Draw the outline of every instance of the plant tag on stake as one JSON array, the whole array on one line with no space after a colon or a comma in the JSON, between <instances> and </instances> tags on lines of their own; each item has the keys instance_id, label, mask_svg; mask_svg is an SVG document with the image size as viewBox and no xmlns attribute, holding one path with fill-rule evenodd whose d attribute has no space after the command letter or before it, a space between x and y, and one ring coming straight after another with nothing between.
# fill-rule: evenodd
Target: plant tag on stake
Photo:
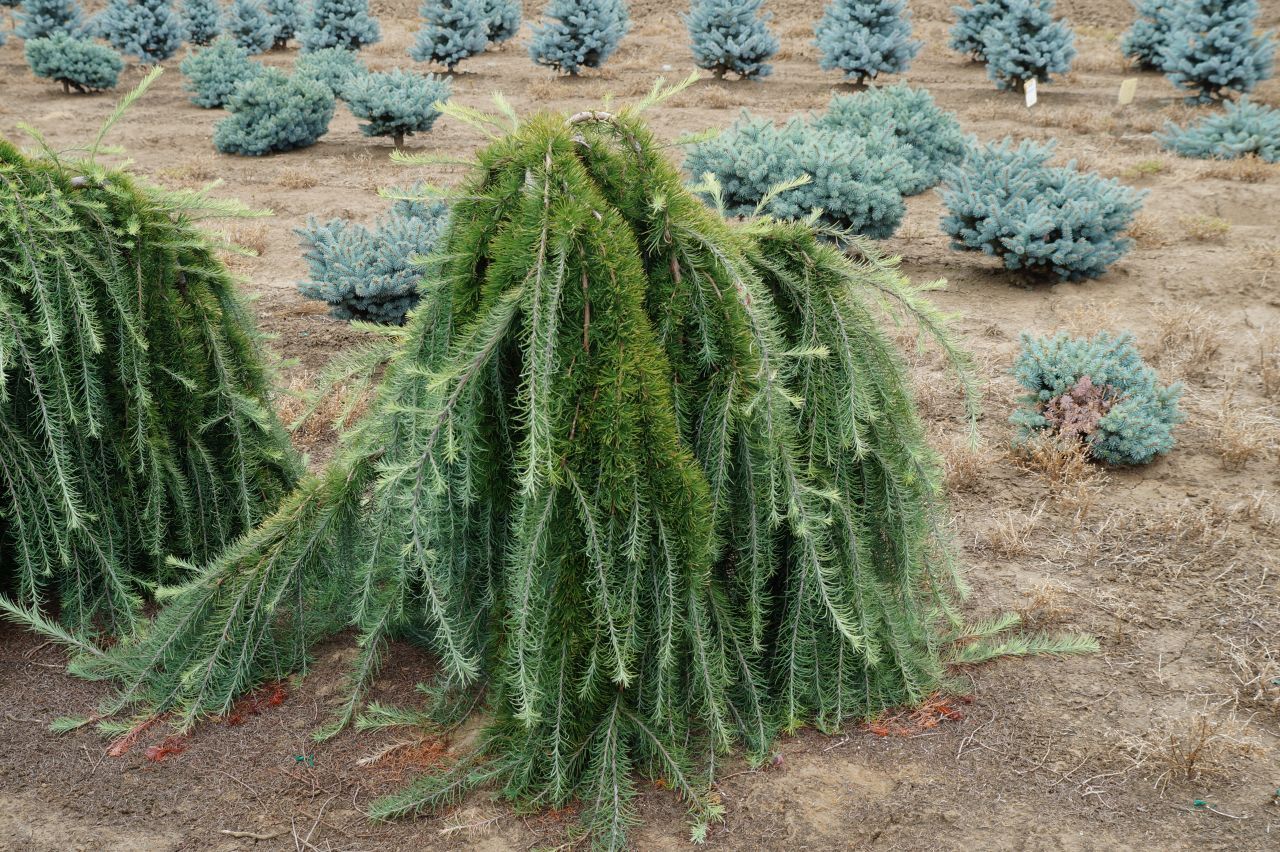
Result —
<instances>
[{"instance_id":1,"label":"plant tag on stake","mask_svg":"<svg viewBox=\"0 0 1280 852\"><path fill-rule=\"evenodd\" d=\"M1118 92L1118 105L1123 107L1132 103L1135 97L1138 81L1136 77L1123 80Z\"/></svg>"},{"instance_id":2,"label":"plant tag on stake","mask_svg":"<svg viewBox=\"0 0 1280 852\"><path fill-rule=\"evenodd\" d=\"M1025 81L1024 86L1026 104L1027 108L1033 107L1037 102L1037 80L1033 78Z\"/></svg>"}]
</instances>

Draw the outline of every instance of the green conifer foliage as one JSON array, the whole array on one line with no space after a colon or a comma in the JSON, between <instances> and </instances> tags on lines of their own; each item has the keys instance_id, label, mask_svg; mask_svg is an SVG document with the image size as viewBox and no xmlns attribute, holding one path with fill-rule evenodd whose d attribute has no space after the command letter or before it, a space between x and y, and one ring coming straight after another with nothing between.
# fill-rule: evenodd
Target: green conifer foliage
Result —
<instances>
[{"instance_id":1,"label":"green conifer foliage","mask_svg":"<svg viewBox=\"0 0 1280 852\"><path fill-rule=\"evenodd\" d=\"M75 0L25 0L21 5L22 11L16 16L17 22L15 33L19 38L28 39L47 37L59 32L75 36L81 28L83 19L80 7Z\"/></svg>"},{"instance_id":2,"label":"green conifer foliage","mask_svg":"<svg viewBox=\"0 0 1280 852\"><path fill-rule=\"evenodd\" d=\"M225 34L234 39L237 44L251 54L260 54L272 48L275 42L275 28L261 0L232 0L225 13L223 27Z\"/></svg>"},{"instance_id":3,"label":"green conifer foliage","mask_svg":"<svg viewBox=\"0 0 1280 852\"><path fill-rule=\"evenodd\" d=\"M957 19L950 32L949 46L954 50L968 56L974 61L981 62L986 61L984 31L1008 12L1009 0L972 0L969 6L953 6L952 10Z\"/></svg>"},{"instance_id":4,"label":"green conifer foliage","mask_svg":"<svg viewBox=\"0 0 1280 852\"><path fill-rule=\"evenodd\" d=\"M313 0L300 36L303 52L335 47L350 51L355 51L381 40L381 33L378 20L370 14L368 0Z\"/></svg>"},{"instance_id":5,"label":"green conifer foliage","mask_svg":"<svg viewBox=\"0 0 1280 852\"><path fill-rule=\"evenodd\" d=\"M64 91L97 92L115 87L123 63L118 53L103 45L71 37L61 32L46 38L28 40L24 46L24 56L33 73L38 77L54 80L62 84Z\"/></svg>"},{"instance_id":6,"label":"green conifer foliage","mask_svg":"<svg viewBox=\"0 0 1280 852\"><path fill-rule=\"evenodd\" d=\"M632 818L633 772L662 777L687 800L697 824L717 815L707 791L721 752L737 742L762 758L777 730L814 723L828 729L928 695L942 675L935 624L953 611L956 580L945 542L937 460L928 448L898 352L881 326L879 308L889 302L933 330L939 319L894 268L867 248L854 260L802 223L759 221L732 227L692 195L634 109L617 114L539 115L516 127L488 118L499 134L455 196L451 224L421 286L422 300L385 364L375 399L328 471L304 484L274 516L204 569L138 639L80 665L83 672L122 679L123 690L106 712L137 700L188 725L201 714L220 712L254 683L299 664L325 613L356 621L362 632L349 712L379 666L391 635L422 642L439 654L444 694L487 706L489 723L472 756L372 808L376 817L433 810L484 784L547 807L579 798L599 844L617 849Z\"/></svg>"},{"instance_id":7,"label":"green conifer foliage","mask_svg":"<svg viewBox=\"0 0 1280 852\"><path fill-rule=\"evenodd\" d=\"M429 132L440 114L436 104L448 100L452 90L451 78L417 74L399 69L388 72L364 74L353 78L343 87L343 98L354 115L363 121L359 128L366 136L391 136L396 149L403 147L405 136Z\"/></svg>"},{"instance_id":8,"label":"green conifer foliage","mask_svg":"<svg viewBox=\"0 0 1280 852\"><path fill-rule=\"evenodd\" d=\"M488 44L488 22L484 0L424 0L418 13L425 21L408 53L417 62L437 63L452 71L463 60L484 52Z\"/></svg>"},{"instance_id":9,"label":"green conifer foliage","mask_svg":"<svg viewBox=\"0 0 1280 852\"><path fill-rule=\"evenodd\" d=\"M186 581L186 570L165 562L170 555L203 563L259 521L295 483L299 465L271 409L270 384L254 330L212 242L192 226L193 217L218 210L218 203L199 193L166 193L93 163L28 158L0 139L0 301L0 586L16 596L20 606L37 613L57 601L63 624L80 633L126 633L138 619L140 600L156 582Z\"/></svg>"},{"instance_id":10,"label":"green conifer foliage","mask_svg":"<svg viewBox=\"0 0 1280 852\"><path fill-rule=\"evenodd\" d=\"M1001 89L1023 90L1027 81L1035 79L1040 84L1051 82L1052 76L1067 73L1075 56L1074 33L1065 22L1052 19L1053 0L1005 0L1007 9L982 32L983 52L987 62L988 77Z\"/></svg>"},{"instance_id":11,"label":"green conifer foliage","mask_svg":"<svg viewBox=\"0 0 1280 852\"><path fill-rule=\"evenodd\" d=\"M196 46L206 46L212 43L221 33L219 6L217 0L183 0L180 7L180 13L187 41Z\"/></svg>"}]
</instances>

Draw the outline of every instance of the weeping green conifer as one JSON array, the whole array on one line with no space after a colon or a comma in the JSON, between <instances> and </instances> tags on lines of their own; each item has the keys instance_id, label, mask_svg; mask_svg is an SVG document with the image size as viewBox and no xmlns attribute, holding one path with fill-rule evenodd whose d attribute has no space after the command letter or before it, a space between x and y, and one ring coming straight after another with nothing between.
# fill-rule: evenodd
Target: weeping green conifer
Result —
<instances>
[{"instance_id":1,"label":"weeping green conifer","mask_svg":"<svg viewBox=\"0 0 1280 852\"><path fill-rule=\"evenodd\" d=\"M632 817L633 773L662 776L687 800L700 831L717 811L706 795L721 754L737 743L760 759L778 730L814 723L826 730L926 696L942 681L939 622L951 619L959 587L945 539L937 460L926 444L898 353L881 326L886 307L946 343L938 316L893 266L858 239L851 257L806 224L760 220L732 226L689 191L636 110L498 119L447 106L452 116L477 122L494 138L453 199L451 224L421 286L421 303L404 328L343 363L353 377L384 364L373 401L328 472L308 480L268 519L177 591L154 624L134 641L78 663L84 674L119 678L124 689L103 711L172 712L181 726L226 710L245 689L304 665L309 641L346 620L360 627L360 651L340 724L353 718L393 636L421 643L439 655L444 706L488 708L482 743L449 772L429 776L373 808L379 817L432 810L483 784L544 806L580 799L597 840L617 848Z\"/></svg>"},{"instance_id":2,"label":"weeping green conifer","mask_svg":"<svg viewBox=\"0 0 1280 852\"><path fill-rule=\"evenodd\" d=\"M212 242L192 225L202 215L246 212L197 192L166 193L85 158L28 157L0 139L0 590L17 597L5 607L36 616L59 603L63 624L77 632L126 632L134 625L140 601L154 584L181 576L164 561L170 553L204 563L259 521L296 482L297 462L270 406L270 385L254 331Z\"/></svg>"}]
</instances>

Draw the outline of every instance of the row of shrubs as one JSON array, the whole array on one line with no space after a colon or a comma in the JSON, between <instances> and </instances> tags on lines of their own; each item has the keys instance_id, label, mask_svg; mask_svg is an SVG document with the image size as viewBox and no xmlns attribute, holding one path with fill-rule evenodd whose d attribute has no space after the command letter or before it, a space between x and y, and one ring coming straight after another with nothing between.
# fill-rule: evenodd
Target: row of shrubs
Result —
<instances>
[{"instance_id":1,"label":"row of shrubs","mask_svg":"<svg viewBox=\"0 0 1280 852\"><path fill-rule=\"evenodd\" d=\"M332 46L299 55L291 74L253 61L245 49L226 36L216 39L211 46L188 56L180 65L193 103L204 108L226 108L231 115L215 126L213 145L223 153L258 156L312 145L327 132L338 101L342 100L359 120L364 135L390 137L399 149L407 136L431 130L440 114L438 104L451 97L451 78L396 69L386 72L370 72L353 52Z\"/></svg>"},{"instance_id":2,"label":"row of shrubs","mask_svg":"<svg viewBox=\"0 0 1280 852\"><path fill-rule=\"evenodd\" d=\"M728 216L748 216L762 213L784 219L816 218L834 240L855 234L881 239L894 233L905 213L905 199L944 182L942 227L956 249L996 256L1006 268L1033 277L1072 281L1099 277L1132 247L1126 233L1147 194L1111 179L1079 171L1074 163L1051 165L1055 145L1007 140L981 144L963 134L954 115L939 108L927 91L898 85L833 97L826 111L780 124L747 113L726 131L691 143L684 166L699 193ZM1272 163L1280 158L1280 111L1245 100L1183 128L1170 124L1159 140L1183 155L1224 159L1255 154ZM304 291L328 301L338 314L398 323L411 303L412 275L394 286L363 282L362 271L374 263L325 263L326 270L343 269L343 275L316 272ZM371 230L330 224L305 232L318 257L364 256L371 246L404 242L404 230L394 217ZM301 57L294 77L323 77L331 89L344 92L356 115L366 114L347 79L377 81L343 51ZM210 72L220 72L246 60L223 57L208 62ZM224 81L213 73L214 95L226 92ZM386 100L403 105L409 99L397 95ZM192 69L187 69L193 81L204 79Z\"/></svg>"}]
</instances>

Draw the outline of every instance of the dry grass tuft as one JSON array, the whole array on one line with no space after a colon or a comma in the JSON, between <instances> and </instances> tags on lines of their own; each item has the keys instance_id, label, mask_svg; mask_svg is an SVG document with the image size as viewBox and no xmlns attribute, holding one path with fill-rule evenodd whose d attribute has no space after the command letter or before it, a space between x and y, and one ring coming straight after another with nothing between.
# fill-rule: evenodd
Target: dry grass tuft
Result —
<instances>
[{"instance_id":1,"label":"dry grass tuft","mask_svg":"<svg viewBox=\"0 0 1280 852\"><path fill-rule=\"evenodd\" d=\"M1139 212L1134 217L1127 231L1128 236L1133 239L1139 248L1146 249L1158 248L1168 245L1170 241L1166 222L1153 214L1145 212Z\"/></svg>"},{"instance_id":2,"label":"dry grass tuft","mask_svg":"<svg viewBox=\"0 0 1280 852\"><path fill-rule=\"evenodd\" d=\"M158 176L162 179L184 184L202 184L212 182L220 177L217 164L212 156L205 156L187 160L179 164L159 169Z\"/></svg>"},{"instance_id":3,"label":"dry grass tuft","mask_svg":"<svg viewBox=\"0 0 1280 852\"><path fill-rule=\"evenodd\" d=\"M985 474L991 468L994 458L986 446L980 442L975 445L966 436L953 434L942 439L940 448L947 491L952 494L974 492L983 490Z\"/></svg>"},{"instance_id":4,"label":"dry grass tuft","mask_svg":"<svg viewBox=\"0 0 1280 852\"><path fill-rule=\"evenodd\" d=\"M978 534L976 543L979 548L1001 558L1016 558L1025 556L1034 550L1033 540L1045 511L1045 506L1043 502L1036 504L1030 514L1019 510L1008 510L989 527L984 531Z\"/></svg>"},{"instance_id":5,"label":"dry grass tuft","mask_svg":"<svg viewBox=\"0 0 1280 852\"><path fill-rule=\"evenodd\" d=\"M286 168L277 177L276 182L280 187L288 189L309 189L318 185L319 179L313 174L298 168Z\"/></svg>"},{"instance_id":6,"label":"dry grass tuft","mask_svg":"<svg viewBox=\"0 0 1280 852\"><path fill-rule=\"evenodd\" d=\"M1122 745L1133 759L1135 766L1153 780L1157 789L1162 791L1182 781L1197 781L1227 777L1231 769L1241 758L1263 753L1263 749L1247 735L1247 725L1232 714L1225 715L1216 710L1206 710L1189 719L1165 719L1153 724L1141 735L1127 738Z\"/></svg>"},{"instance_id":7,"label":"dry grass tuft","mask_svg":"<svg viewBox=\"0 0 1280 852\"><path fill-rule=\"evenodd\" d=\"M1163 173L1169 169L1169 161L1165 158L1150 158L1139 161L1124 170L1123 175L1132 179L1139 179L1153 176Z\"/></svg>"},{"instance_id":8,"label":"dry grass tuft","mask_svg":"<svg viewBox=\"0 0 1280 852\"><path fill-rule=\"evenodd\" d=\"M1206 242L1224 242L1231 227L1230 222L1220 217L1201 215L1179 217L1179 221L1188 237L1195 240Z\"/></svg>"},{"instance_id":9,"label":"dry grass tuft","mask_svg":"<svg viewBox=\"0 0 1280 852\"><path fill-rule=\"evenodd\" d=\"M1156 314L1158 334L1156 341L1158 350L1154 359L1160 364L1173 369L1183 378L1196 380L1204 378L1211 370L1221 347L1226 330L1226 324L1197 305L1189 307L1166 308Z\"/></svg>"},{"instance_id":10,"label":"dry grass tuft","mask_svg":"<svg viewBox=\"0 0 1280 852\"><path fill-rule=\"evenodd\" d=\"M1242 411L1233 404L1228 396L1211 428L1211 446L1218 455L1225 470L1242 471L1251 461L1264 455L1272 448L1274 425L1271 419L1259 414Z\"/></svg>"},{"instance_id":11,"label":"dry grass tuft","mask_svg":"<svg viewBox=\"0 0 1280 852\"><path fill-rule=\"evenodd\" d=\"M1064 442L1046 431L1029 439L1018 443L1014 449L1013 460L1021 469L1040 476L1047 488L1051 499L1059 507L1072 513L1074 525L1078 529L1095 508L1109 480L1103 469L1091 462L1087 445L1080 441Z\"/></svg>"},{"instance_id":12,"label":"dry grass tuft","mask_svg":"<svg viewBox=\"0 0 1280 852\"><path fill-rule=\"evenodd\" d=\"M258 222L245 222L236 224L228 236L229 241L236 245L249 250L257 257L261 257L266 253L269 244L268 229L265 223Z\"/></svg>"},{"instance_id":13,"label":"dry grass tuft","mask_svg":"<svg viewBox=\"0 0 1280 852\"><path fill-rule=\"evenodd\" d=\"M1069 603L1072 594L1070 589L1059 583L1046 583L1038 585L1032 589L1026 601L1016 609L1023 625L1032 629L1043 629L1068 623L1074 620L1075 610Z\"/></svg>"},{"instance_id":14,"label":"dry grass tuft","mask_svg":"<svg viewBox=\"0 0 1280 852\"><path fill-rule=\"evenodd\" d=\"M1257 373L1261 386L1261 393L1267 400L1273 400L1280 396L1280 335L1265 329L1256 334L1257 358Z\"/></svg>"},{"instance_id":15,"label":"dry grass tuft","mask_svg":"<svg viewBox=\"0 0 1280 852\"><path fill-rule=\"evenodd\" d=\"M1265 182L1277 174L1280 170L1276 165L1267 163L1255 155L1220 161L1212 161L1197 173L1200 178L1227 180L1251 184Z\"/></svg>"},{"instance_id":16,"label":"dry grass tuft","mask_svg":"<svg viewBox=\"0 0 1280 852\"><path fill-rule=\"evenodd\" d=\"M1059 325L1071 335L1077 337L1092 337L1101 329L1110 327L1114 317L1118 315L1120 308L1115 300L1102 301L1092 298L1088 299L1065 301L1054 305L1053 310Z\"/></svg>"}]
</instances>

